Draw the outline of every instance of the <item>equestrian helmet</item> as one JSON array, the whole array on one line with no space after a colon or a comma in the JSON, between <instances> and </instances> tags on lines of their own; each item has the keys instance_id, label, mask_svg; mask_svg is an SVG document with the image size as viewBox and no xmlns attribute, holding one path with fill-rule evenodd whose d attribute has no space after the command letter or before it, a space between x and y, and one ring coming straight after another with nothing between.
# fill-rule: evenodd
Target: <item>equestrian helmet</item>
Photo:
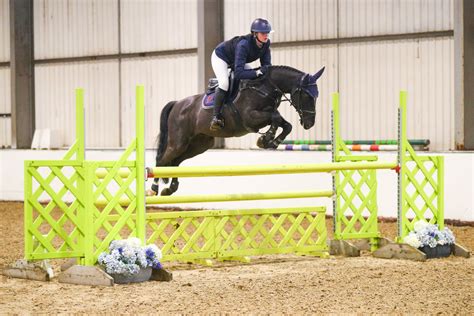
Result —
<instances>
[{"instance_id":1,"label":"equestrian helmet","mask_svg":"<svg viewBox=\"0 0 474 316\"><path fill-rule=\"evenodd\" d=\"M251 32L268 33L272 32L272 28L270 24L267 20L260 18L258 18L254 20L251 25Z\"/></svg>"}]
</instances>

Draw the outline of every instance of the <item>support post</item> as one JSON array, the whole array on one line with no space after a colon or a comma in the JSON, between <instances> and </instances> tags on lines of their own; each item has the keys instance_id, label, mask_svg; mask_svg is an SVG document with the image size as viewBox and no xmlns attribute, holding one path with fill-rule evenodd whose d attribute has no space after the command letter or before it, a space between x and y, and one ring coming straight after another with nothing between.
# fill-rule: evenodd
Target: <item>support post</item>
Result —
<instances>
[{"instance_id":1,"label":"support post","mask_svg":"<svg viewBox=\"0 0 474 316\"><path fill-rule=\"evenodd\" d=\"M198 65L198 89L201 91L205 91L207 84L209 78L214 77L214 74L211 63L211 56L213 51L218 44L224 40L224 25L223 21L224 11L223 9L224 5L224 0L198 0ZM216 138L214 148L223 148L225 144L224 138Z\"/></svg>"},{"instance_id":2,"label":"support post","mask_svg":"<svg viewBox=\"0 0 474 316\"><path fill-rule=\"evenodd\" d=\"M332 162L334 163L338 161L339 153L339 140L340 136L339 125L339 94L335 92L332 96L332 105L331 120L332 152ZM338 239L340 233L340 229L337 218L338 214L339 202L337 198L338 193L337 190L337 186L339 182L339 173L333 171L332 178L332 187L334 195L333 200L333 226L334 238Z\"/></svg>"},{"instance_id":3,"label":"support post","mask_svg":"<svg viewBox=\"0 0 474 316\"><path fill-rule=\"evenodd\" d=\"M437 219L437 223L440 230L443 230L445 225L444 224L444 210L445 212L444 205L444 157L439 155L438 160L437 181L438 185L437 204L438 214Z\"/></svg>"},{"instance_id":4,"label":"support post","mask_svg":"<svg viewBox=\"0 0 474 316\"><path fill-rule=\"evenodd\" d=\"M454 2L454 65L454 90L455 112L455 149L460 150L474 150L474 124L471 123L474 116L474 89L471 88L474 80L474 1L470 0L458 0Z\"/></svg>"},{"instance_id":5,"label":"support post","mask_svg":"<svg viewBox=\"0 0 474 316\"><path fill-rule=\"evenodd\" d=\"M84 237L83 248L84 258L81 264L90 266L95 264L94 255L94 241L95 237L94 224L94 212L95 206L94 201L93 182L94 184L95 171L97 168L98 163L96 162L84 161L83 165L84 169L85 178L84 189L84 205L85 203L83 220L84 226L83 225Z\"/></svg>"},{"instance_id":6,"label":"support post","mask_svg":"<svg viewBox=\"0 0 474 316\"><path fill-rule=\"evenodd\" d=\"M70 160L72 155L75 155L74 159L82 164L79 168L83 171L79 173L79 177L77 181L77 187L82 197L75 197L80 201L78 208L80 231L79 241L78 241L80 249L85 256L86 242L87 244L86 233L88 223L86 219L88 215L88 197L89 184L86 180L88 175L88 170L84 164L85 156L85 140L84 105L84 90L80 88L75 89L76 113L76 140L74 144L66 154L63 160ZM75 172L78 172L77 168Z\"/></svg>"},{"instance_id":7,"label":"support post","mask_svg":"<svg viewBox=\"0 0 474 316\"><path fill-rule=\"evenodd\" d=\"M399 143L398 160L399 169L398 176L398 206L397 221L398 227L397 242L401 242L401 236L403 236L404 224L403 219L405 215L404 212L404 196L406 185L405 173L406 173L406 107L406 101L407 95L406 91L400 91L399 102L399 121L398 134L399 138L398 143Z\"/></svg>"},{"instance_id":8,"label":"support post","mask_svg":"<svg viewBox=\"0 0 474 316\"><path fill-rule=\"evenodd\" d=\"M214 74L211 63L211 55L216 46L223 41L223 0L199 0L198 3L198 78L198 88L204 90L207 86L207 80L215 75Z\"/></svg>"},{"instance_id":9,"label":"support post","mask_svg":"<svg viewBox=\"0 0 474 316\"><path fill-rule=\"evenodd\" d=\"M30 149L35 129L35 113L34 90L34 47L33 24L33 0L10 0L10 34L11 78L12 134L12 148L23 149Z\"/></svg>"}]
</instances>

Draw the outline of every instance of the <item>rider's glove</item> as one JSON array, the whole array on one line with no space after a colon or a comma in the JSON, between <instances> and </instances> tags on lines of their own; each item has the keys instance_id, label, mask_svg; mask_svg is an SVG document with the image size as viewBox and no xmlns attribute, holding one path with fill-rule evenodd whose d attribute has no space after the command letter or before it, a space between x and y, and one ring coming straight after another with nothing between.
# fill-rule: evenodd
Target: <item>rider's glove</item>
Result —
<instances>
[{"instance_id":1,"label":"rider's glove","mask_svg":"<svg viewBox=\"0 0 474 316\"><path fill-rule=\"evenodd\" d=\"M262 71L260 69L256 71L256 76L259 77L263 75Z\"/></svg>"}]
</instances>

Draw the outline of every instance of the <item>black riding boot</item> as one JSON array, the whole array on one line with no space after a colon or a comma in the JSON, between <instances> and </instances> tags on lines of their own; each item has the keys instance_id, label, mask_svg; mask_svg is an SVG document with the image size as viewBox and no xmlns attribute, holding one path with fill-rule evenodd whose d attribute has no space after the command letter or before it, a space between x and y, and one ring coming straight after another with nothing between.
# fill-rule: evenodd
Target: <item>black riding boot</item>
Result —
<instances>
[{"instance_id":1,"label":"black riding boot","mask_svg":"<svg viewBox=\"0 0 474 316\"><path fill-rule=\"evenodd\" d=\"M222 115L222 108L225 96L227 92L226 91L219 88L217 88L215 93L214 106L214 115L212 121L211 120L210 130L215 131L222 129L224 126L224 118Z\"/></svg>"}]
</instances>

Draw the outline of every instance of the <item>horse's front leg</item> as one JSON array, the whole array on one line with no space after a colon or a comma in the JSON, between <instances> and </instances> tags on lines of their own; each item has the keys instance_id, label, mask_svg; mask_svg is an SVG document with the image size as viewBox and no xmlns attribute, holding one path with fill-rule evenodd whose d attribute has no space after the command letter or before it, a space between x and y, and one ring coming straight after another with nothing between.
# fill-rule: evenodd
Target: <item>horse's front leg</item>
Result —
<instances>
[{"instance_id":1,"label":"horse's front leg","mask_svg":"<svg viewBox=\"0 0 474 316\"><path fill-rule=\"evenodd\" d=\"M290 133L292 130L292 125L282 117L280 115L280 125L278 125L282 128L282 132L274 139L269 143L269 148L277 148Z\"/></svg>"},{"instance_id":2,"label":"horse's front leg","mask_svg":"<svg viewBox=\"0 0 474 316\"><path fill-rule=\"evenodd\" d=\"M272 148L268 145L274 140L276 132L281 123L281 121L282 117L277 113L279 112L273 112L271 116L271 121L270 128L262 136L258 138L257 142L257 146L260 148Z\"/></svg>"},{"instance_id":3,"label":"horse's front leg","mask_svg":"<svg viewBox=\"0 0 474 316\"><path fill-rule=\"evenodd\" d=\"M293 126L283 118L278 111L274 111L272 115L271 125L268 131L262 136L258 139L257 144L260 148L271 148L276 149L291 131ZM278 127L282 127L282 131L275 139L276 130L277 132Z\"/></svg>"}]
</instances>

